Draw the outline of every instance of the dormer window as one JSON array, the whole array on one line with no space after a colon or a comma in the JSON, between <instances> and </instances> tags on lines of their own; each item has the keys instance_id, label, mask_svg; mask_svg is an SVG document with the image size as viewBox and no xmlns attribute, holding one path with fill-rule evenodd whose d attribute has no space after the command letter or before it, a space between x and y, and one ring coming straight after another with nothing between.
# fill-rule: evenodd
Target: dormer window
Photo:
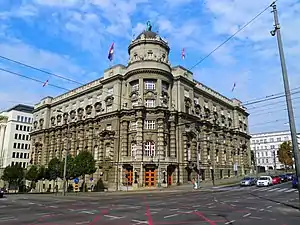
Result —
<instances>
[{"instance_id":1,"label":"dormer window","mask_svg":"<svg viewBox=\"0 0 300 225\"><path fill-rule=\"evenodd\" d=\"M148 90L155 90L155 81L153 80L147 80L149 81L145 81L145 89Z\"/></svg>"}]
</instances>

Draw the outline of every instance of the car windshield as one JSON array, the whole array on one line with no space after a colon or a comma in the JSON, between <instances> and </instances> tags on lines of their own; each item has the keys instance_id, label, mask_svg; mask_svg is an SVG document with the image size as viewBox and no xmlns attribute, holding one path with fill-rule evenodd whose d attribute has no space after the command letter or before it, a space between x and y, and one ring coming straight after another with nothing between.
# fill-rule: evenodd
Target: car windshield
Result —
<instances>
[{"instance_id":1,"label":"car windshield","mask_svg":"<svg viewBox=\"0 0 300 225\"><path fill-rule=\"evenodd\" d=\"M245 177L245 178L242 179L244 180L251 180L253 178L249 177Z\"/></svg>"},{"instance_id":2,"label":"car windshield","mask_svg":"<svg viewBox=\"0 0 300 225\"><path fill-rule=\"evenodd\" d=\"M266 177L260 177L259 180L268 180L268 178Z\"/></svg>"}]
</instances>

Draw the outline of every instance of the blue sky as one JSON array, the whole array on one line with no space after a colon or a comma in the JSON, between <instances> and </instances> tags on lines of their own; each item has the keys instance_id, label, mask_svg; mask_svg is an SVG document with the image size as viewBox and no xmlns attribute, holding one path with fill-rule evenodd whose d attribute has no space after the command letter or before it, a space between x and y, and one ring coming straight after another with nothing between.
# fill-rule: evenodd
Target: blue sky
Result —
<instances>
[{"instance_id":1,"label":"blue sky","mask_svg":"<svg viewBox=\"0 0 300 225\"><path fill-rule=\"evenodd\" d=\"M107 54L111 43L115 41L115 64L119 63L126 64L128 59L127 48L133 35L138 35L145 27L147 20L152 21L153 29L169 42L171 49L170 57L173 65L181 64L188 69L205 56L224 40L266 7L271 1L265 0L126 0L15 0L15 1L0 1L0 55L64 76L82 83L96 79L102 76L104 71L109 65ZM229 42L192 70L196 79L230 98L235 97L246 103L250 100L262 99L270 95L284 92L276 39L268 33L273 27L273 16L270 9L266 12ZM300 25L300 2L296 0L278 0L278 6L291 89L300 87L300 66L299 62L300 50L300 40L297 32ZM55 96L65 91L49 86L43 88L41 84L0 71L0 111L18 103L33 104L46 96ZM250 113L249 124L251 132L260 132L287 129L287 113L284 98L274 100L256 104L247 105ZM41 80L49 79L49 83L69 89L76 88L78 84L62 80L34 70L22 67L10 62L0 59L0 67ZM300 94L293 94L296 122L300 130ZM185 48L186 60L181 59L181 48ZM236 90L231 91L234 82L236 82Z\"/></svg>"}]
</instances>

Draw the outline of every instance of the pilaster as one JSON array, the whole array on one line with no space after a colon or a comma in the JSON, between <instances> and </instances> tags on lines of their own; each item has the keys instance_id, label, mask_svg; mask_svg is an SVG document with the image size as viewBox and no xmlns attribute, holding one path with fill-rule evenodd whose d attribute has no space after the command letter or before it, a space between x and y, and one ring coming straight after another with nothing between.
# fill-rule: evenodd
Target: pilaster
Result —
<instances>
[{"instance_id":1,"label":"pilaster","mask_svg":"<svg viewBox=\"0 0 300 225\"><path fill-rule=\"evenodd\" d=\"M165 155L164 138L164 120L163 118L159 118L157 121L157 132L158 130L157 137L157 152L158 150L157 155L159 160L164 159Z\"/></svg>"},{"instance_id":2,"label":"pilaster","mask_svg":"<svg viewBox=\"0 0 300 225\"><path fill-rule=\"evenodd\" d=\"M170 119L170 155L168 155L172 158L176 158L177 157L176 150L176 127L174 115L172 115Z\"/></svg>"},{"instance_id":3,"label":"pilaster","mask_svg":"<svg viewBox=\"0 0 300 225\"><path fill-rule=\"evenodd\" d=\"M121 158L122 156L121 160L123 160L123 156L124 157L131 155L130 152L131 152L130 149L131 146L128 146L128 128L129 122L127 121L122 121L121 130Z\"/></svg>"}]
</instances>

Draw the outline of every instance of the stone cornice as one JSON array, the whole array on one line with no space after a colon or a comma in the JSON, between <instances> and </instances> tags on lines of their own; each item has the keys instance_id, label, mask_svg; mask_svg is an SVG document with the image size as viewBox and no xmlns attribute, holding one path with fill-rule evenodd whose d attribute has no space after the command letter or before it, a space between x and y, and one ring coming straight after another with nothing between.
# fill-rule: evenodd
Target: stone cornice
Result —
<instances>
[{"instance_id":1,"label":"stone cornice","mask_svg":"<svg viewBox=\"0 0 300 225\"><path fill-rule=\"evenodd\" d=\"M128 79L129 77L137 74L146 73L154 73L169 77L169 78L173 80L173 75L170 73L164 70L159 69L155 68L139 68L141 69L136 69L129 71L124 75L124 79Z\"/></svg>"},{"instance_id":2,"label":"stone cornice","mask_svg":"<svg viewBox=\"0 0 300 225\"><path fill-rule=\"evenodd\" d=\"M139 45L144 44L152 44L159 45L167 50L168 54L170 50L169 46L164 42L165 41L154 39L139 39L141 40L136 40L130 43L129 47L128 48L128 54L130 54L131 49Z\"/></svg>"}]
</instances>

